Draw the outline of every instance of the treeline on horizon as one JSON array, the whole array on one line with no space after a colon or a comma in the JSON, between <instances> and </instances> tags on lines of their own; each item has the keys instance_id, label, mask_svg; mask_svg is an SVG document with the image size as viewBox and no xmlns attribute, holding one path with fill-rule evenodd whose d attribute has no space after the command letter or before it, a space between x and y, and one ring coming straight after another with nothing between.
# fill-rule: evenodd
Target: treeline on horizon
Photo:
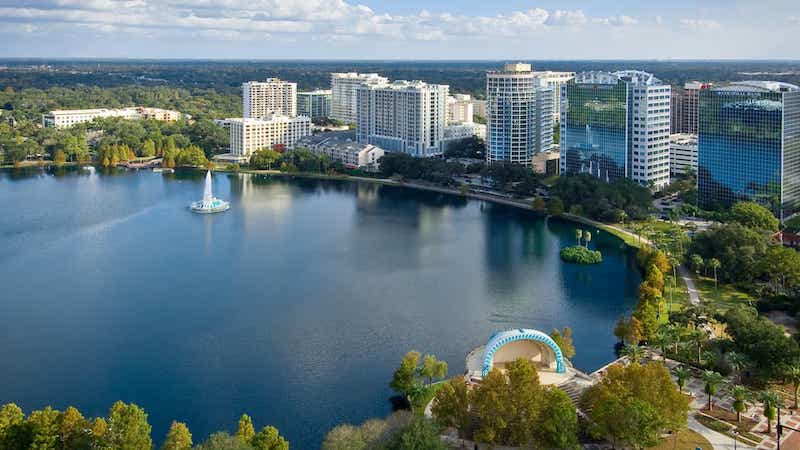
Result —
<instances>
[{"instance_id":1,"label":"treeline on horizon","mask_svg":"<svg viewBox=\"0 0 800 450\"><path fill-rule=\"evenodd\" d=\"M330 87L330 72L377 72L392 79L418 79L433 83L449 84L452 92L473 94L477 97L484 97L486 71L498 68L506 61L317 61L231 61L199 60L172 61L166 60L102 60L13 59L0 61L0 66L7 66L7 70L0 70L0 89L10 86L16 89L31 88L67 87L83 85L110 87L133 85L212 89L225 93L238 93L242 82L277 77L298 83L299 90L307 90ZM731 81L747 79L770 79L800 84L800 61L638 61L584 60L540 61L522 60L533 64L535 70L549 70L572 71L637 69L651 72L667 83L678 85L690 80L713 81ZM50 70L34 69L35 66L49 66Z\"/></svg>"}]
</instances>

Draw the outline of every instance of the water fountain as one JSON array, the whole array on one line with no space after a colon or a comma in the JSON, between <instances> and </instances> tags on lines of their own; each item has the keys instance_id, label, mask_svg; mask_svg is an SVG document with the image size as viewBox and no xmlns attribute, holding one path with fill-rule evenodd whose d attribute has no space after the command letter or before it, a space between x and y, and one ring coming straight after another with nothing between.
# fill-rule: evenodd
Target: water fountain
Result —
<instances>
[{"instance_id":1,"label":"water fountain","mask_svg":"<svg viewBox=\"0 0 800 450\"><path fill-rule=\"evenodd\" d=\"M203 200L191 203L190 207L193 212L206 214L227 211L230 207L230 203L216 198L212 195L212 182L211 173L209 170L206 176Z\"/></svg>"}]
</instances>

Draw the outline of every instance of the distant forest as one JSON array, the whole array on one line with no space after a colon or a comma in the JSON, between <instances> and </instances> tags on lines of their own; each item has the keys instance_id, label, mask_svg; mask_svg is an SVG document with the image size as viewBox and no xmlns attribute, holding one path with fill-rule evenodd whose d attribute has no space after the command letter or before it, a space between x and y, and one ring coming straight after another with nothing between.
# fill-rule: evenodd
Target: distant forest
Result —
<instances>
[{"instance_id":1,"label":"distant forest","mask_svg":"<svg viewBox=\"0 0 800 450\"><path fill-rule=\"evenodd\" d=\"M393 79L419 79L427 82L449 84L452 92L469 93L479 98L484 97L485 71L501 67L503 61L297 61L246 61L192 60L178 61L156 60L14 60L0 60L0 89L11 87L15 89L88 86L115 87L134 85L210 89L227 94L238 94L242 82L275 77L297 82L300 91L329 87L330 72L376 72ZM689 80L711 81L731 81L749 79L768 79L800 84L800 61L584 61L530 61L536 70L560 70L571 71L636 69L648 71L670 84L680 85Z\"/></svg>"}]
</instances>

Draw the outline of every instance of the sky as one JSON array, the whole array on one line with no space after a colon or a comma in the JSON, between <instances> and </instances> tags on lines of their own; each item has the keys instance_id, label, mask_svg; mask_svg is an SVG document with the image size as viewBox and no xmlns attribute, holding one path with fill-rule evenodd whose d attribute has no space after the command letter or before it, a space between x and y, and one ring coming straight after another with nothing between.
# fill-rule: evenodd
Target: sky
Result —
<instances>
[{"instance_id":1,"label":"sky","mask_svg":"<svg viewBox=\"0 0 800 450\"><path fill-rule=\"evenodd\" d=\"M800 59L800 2L796 0L620 0L614 1L526 0L61 0L0 0L0 57L295 59L364 59L449 60L554 59Z\"/></svg>"}]
</instances>

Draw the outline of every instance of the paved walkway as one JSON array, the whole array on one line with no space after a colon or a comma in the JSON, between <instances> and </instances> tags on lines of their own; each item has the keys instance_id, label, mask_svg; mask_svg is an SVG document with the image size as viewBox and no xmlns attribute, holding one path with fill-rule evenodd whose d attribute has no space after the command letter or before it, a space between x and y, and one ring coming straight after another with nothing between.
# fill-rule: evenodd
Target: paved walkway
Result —
<instances>
[{"instance_id":1,"label":"paved walkway","mask_svg":"<svg viewBox=\"0 0 800 450\"><path fill-rule=\"evenodd\" d=\"M690 274L682 264L678 268L679 275L685 282L690 299L690 303L693 305L698 305L700 302L700 298L698 292L696 288L693 280Z\"/></svg>"},{"instance_id":2,"label":"paved walkway","mask_svg":"<svg viewBox=\"0 0 800 450\"><path fill-rule=\"evenodd\" d=\"M713 447L713 450L730 450L737 449L754 450L754 447L749 446L741 442L734 444L734 440L732 438L712 430L704 426L694 418L693 414L690 413L688 420L688 428L699 433L709 441Z\"/></svg>"}]
</instances>

